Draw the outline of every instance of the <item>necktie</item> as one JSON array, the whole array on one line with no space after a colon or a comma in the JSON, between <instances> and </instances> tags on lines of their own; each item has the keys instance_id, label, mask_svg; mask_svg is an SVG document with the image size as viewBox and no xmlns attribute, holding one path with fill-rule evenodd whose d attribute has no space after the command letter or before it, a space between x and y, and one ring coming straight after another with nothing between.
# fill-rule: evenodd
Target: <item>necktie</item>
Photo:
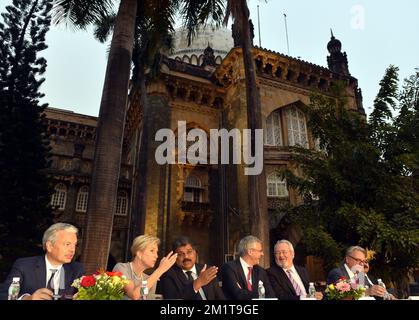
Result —
<instances>
[{"instance_id":1,"label":"necktie","mask_svg":"<svg viewBox=\"0 0 419 320\"><path fill-rule=\"evenodd\" d=\"M51 275L48 281L47 285L47 289L51 289L49 290L54 291L53 288L55 287L54 284L54 277L56 273L59 270L55 269L50 269Z\"/></svg>"},{"instance_id":2,"label":"necktie","mask_svg":"<svg viewBox=\"0 0 419 320\"><path fill-rule=\"evenodd\" d=\"M186 273L188 281L189 281L193 282L194 280L192 276L192 271L186 271Z\"/></svg>"},{"instance_id":3,"label":"necktie","mask_svg":"<svg viewBox=\"0 0 419 320\"><path fill-rule=\"evenodd\" d=\"M194 280L194 279L192 275L192 271L186 271L186 273L188 281L193 282ZM201 293L202 287L199 291L197 296L196 297L197 300L202 300L202 298Z\"/></svg>"},{"instance_id":4,"label":"necktie","mask_svg":"<svg viewBox=\"0 0 419 320\"><path fill-rule=\"evenodd\" d=\"M292 272L290 268L288 271L287 269L287 275L294 289L297 296L300 296L301 294L301 290L299 286L295 280L294 279L292 275Z\"/></svg>"},{"instance_id":5,"label":"necktie","mask_svg":"<svg viewBox=\"0 0 419 320\"><path fill-rule=\"evenodd\" d=\"M252 273L252 267L248 267L247 283L247 287L248 291L252 291L251 277Z\"/></svg>"}]
</instances>

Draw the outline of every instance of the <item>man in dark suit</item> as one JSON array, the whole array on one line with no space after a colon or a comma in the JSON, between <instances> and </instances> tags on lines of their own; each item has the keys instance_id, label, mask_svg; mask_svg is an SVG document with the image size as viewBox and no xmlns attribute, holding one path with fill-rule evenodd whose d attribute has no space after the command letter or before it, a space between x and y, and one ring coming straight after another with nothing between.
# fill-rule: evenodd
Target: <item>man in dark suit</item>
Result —
<instances>
[{"instance_id":1,"label":"man in dark suit","mask_svg":"<svg viewBox=\"0 0 419 320\"><path fill-rule=\"evenodd\" d=\"M294 249L292 243L287 240L280 240L275 244L274 249L275 264L273 265L267 270L271 284L278 300L299 300L302 296L303 298L307 295L309 288L309 276L307 270L301 266L294 265L293 261L295 256ZM321 292L316 292L314 297L318 300L322 300L323 296Z\"/></svg>"},{"instance_id":2,"label":"man in dark suit","mask_svg":"<svg viewBox=\"0 0 419 320\"><path fill-rule=\"evenodd\" d=\"M222 265L220 273L223 291L227 299L236 300L249 300L259 297L258 290L259 281L262 281L265 289L265 298L276 298L266 272L263 268L258 265L263 254L263 245L261 240L251 235L240 240L238 247L239 259L228 262Z\"/></svg>"},{"instance_id":3,"label":"man in dark suit","mask_svg":"<svg viewBox=\"0 0 419 320\"><path fill-rule=\"evenodd\" d=\"M355 273L357 269L363 271L365 263L367 262L366 258L367 254L365 249L361 247L357 246L352 246L347 249L343 263L337 268L331 270L327 277L327 285L338 282L339 278L344 277L347 279L352 280L355 278ZM377 285L373 285L366 290L366 295L378 297L382 298L387 290Z\"/></svg>"},{"instance_id":4,"label":"man in dark suit","mask_svg":"<svg viewBox=\"0 0 419 320\"><path fill-rule=\"evenodd\" d=\"M20 277L20 295L19 299L26 300L52 300L54 292L53 287L61 295L70 296L75 293L75 288L71 287L72 282L77 278L82 276L84 272L83 266L77 262L72 262L75 253L77 242L77 228L72 225L63 223L57 223L48 228L43 235L43 247L46 254L42 256L23 258L16 260L4 283L0 287L0 299L5 300L8 296L8 289L14 277Z\"/></svg>"},{"instance_id":5,"label":"man in dark suit","mask_svg":"<svg viewBox=\"0 0 419 320\"><path fill-rule=\"evenodd\" d=\"M173 252L177 253L176 263L163 275L160 281L159 287L164 299L204 300L221 300L225 299L217 278L218 268L214 266L208 267L204 265L196 263L197 257L197 250L194 244L190 238L183 236L176 239L172 245Z\"/></svg>"}]
</instances>

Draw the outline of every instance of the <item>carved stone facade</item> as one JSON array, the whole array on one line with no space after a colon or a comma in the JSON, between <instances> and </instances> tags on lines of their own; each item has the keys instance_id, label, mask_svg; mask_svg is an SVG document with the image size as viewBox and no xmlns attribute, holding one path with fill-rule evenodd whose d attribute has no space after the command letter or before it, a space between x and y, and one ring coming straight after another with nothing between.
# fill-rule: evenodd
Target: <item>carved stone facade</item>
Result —
<instances>
[{"instance_id":1,"label":"carved stone facade","mask_svg":"<svg viewBox=\"0 0 419 320\"><path fill-rule=\"evenodd\" d=\"M137 226L131 226L130 238L142 233L157 235L162 241L162 252L169 251L173 239L180 235L188 235L198 243L201 261L218 265L236 254L238 240L249 233L249 217L247 176L243 173L244 165L190 164L158 165L155 159L155 151L161 143L153 140L158 129L169 128L177 135L178 121L186 121L187 130L199 128L209 134L211 129L247 129L245 77L241 48L232 48L219 65L211 69L170 58L164 58L159 79L148 80L147 86L148 106L141 106L141 90L133 88L127 114L128 125L125 134L125 154L136 155L137 163L133 163L138 180L138 193L133 192L134 203L140 204L138 208L132 208L131 221L138 221ZM257 74L257 80L260 91L265 138L264 153L264 163L267 180L267 195L271 229L277 228L280 218L274 214L279 207L289 204L294 205L301 201L296 192L287 187L286 182L278 179L277 170L282 167L291 167L289 146L300 144L313 149L317 146L308 129L301 106L310 104L310 96L314 91L331 96L330 86L337 81L345 83L345 95L350 109L364 113L357 79L347 74L338 73L324 67L262 48L254 47L253 51ZM133 137L146 137L148 143L144 146ZM289 236L297 237L299 232L294 230Z\"/></svg>"},{"instance_id":2,"label":"carved stone facade","mask_svg":"<svg viewBox=\"0 0 419 320\"><path fill-rule=\"evenodd\" d=\"M125 195L126 215L116 215L114 222L114 233L112 238L111 255L118 261L126 260L131 240L139 234L152 234L162 239L161 254L170 251L172 241L179 235L188 235L198 244L200 261L219 265L236 254L238 240L249 233L248 185L243 164L233 165L205 164L157 164L154 153L163 141L155 141L157 131L164 128L172 129L178 139L178 121L186 121L186 131L198 128L209 134L211 129L248 129L246 102L245 75L241 48L233 48L215 64L213 52L207 48L211 63L202 66L176 56L163 58L160 75L155 79L147 81L147 105L143 105L140 88L131 87L123 143L123 161L119 189ZM276 171L283 167L291 167L289 146L300 144L312 149L317 147L309 131L301 107L310 105L310 95L314 92L331 95L330 86L337 81L343 81L346 87L345 92L350 109L363 113L362 97L357 80L347 72L342 73L298 59L262 48L254 47L253 52L261 100L264 134L264 163L266 175L268 205L271 233L276 236L281 217L277 210L283 206L298 204L300 200L297 193L287 187L286 182L280 179ZM86 213L78 212L80 189L89 184L94 148L96 118L56 109L46 109L46 125L51 136L53 164L50 173L58 184L63 184L67 191L64 209L55 209L57 219L71 221L83 229ZM298 241L298 230L292 229L288 235ZM123 207L121 199L119 209Z\"/></svg>"}]
</instances>

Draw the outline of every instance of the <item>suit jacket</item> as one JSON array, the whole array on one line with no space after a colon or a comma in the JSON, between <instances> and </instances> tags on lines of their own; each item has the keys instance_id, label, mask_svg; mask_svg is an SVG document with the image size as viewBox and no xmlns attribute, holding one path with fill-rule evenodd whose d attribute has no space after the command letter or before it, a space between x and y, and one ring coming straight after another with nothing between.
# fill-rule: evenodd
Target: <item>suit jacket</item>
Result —
<instances>
[{"instance_id":1,"label":"suit jacket","mask_svg":"<svg viewBox=\"0 0 419 320\"><path fill-rule=\"evenodd\" d=\"M201 298L200 293L195 291L193 288L193 282L189 281L180 267L174 265L163 275L160 281L159 288L162 294L164 299L173 299L196 300L200 300ZM217 277L206 285L202 287L205 295L208 300L224 300L225 298L223 292L219 286L219 282ZM199 275L204 265L200 264L195 264L196 270Z\"/></svg>"},{"instance_id":2,"label":"suit jacket","mask_svg":"<svg viewBox=\"0 0 419 320\"><path fill-rule=\"evenodd\" d=\"M339 279L339 278L343 276L344 277L347 279L350 279L349 275L346 270L343 263L339 266L340 267L331 270L328 275L326 281L327 285L334 283L336 283Z\"/></svg>"},{"instance_id":3,"label":"suit jacket","mask_svg":"<svg viewBox=\"0 0 419 320\"><path fill-rule=\"evenodd\" d=\"M227 299L236 300L250 300L253 298L258 298L258 284L260 280L263 282L265 289L265 298L275 298L275 294L270 283L267 273L263 268L257 265L253 266L252 273L252 291L248 291L246 276L242 268L240 258L233 261L228 262L222 265L220 275L222 282L222 289Z\"/></svg>"},{"instance_id":4,"label":"suit jacket","mask_svg":"<svg viewBox=\"0 0 419 320\"><path fill-rule=\"evenodd\" d=\"M272 286L276 296L280 300L299 300L301 297L297 296L294 288L286 273L283 268L274 263L267 271L268 275ZM305 288L306 292L308 292L309 284L309 278L307 270L303 267L295 265L294 266L297 272L300 277Z\"/></svg>"},{"instance_id":5,"label":"suit jacket","mask_svg":"<svg viewBox=\"0 0 419 320\"><path fill-rule=\"evenodd\" d=\"M8 296L8 289L12 281L13 277L20 277L20 295L27 293L28 294L33 294L36 290L46 287L46 270L45 255L32 257L17 259L13 265L12 268L3 284L0 287L0 300L7 300ZM71 262L62 266L65 272L65 290L64 294L71 295L75 293L76 289L71 286L72 282L77 278L81 277L84 273L84 269L82 264L77 262Z\"/></svg>"}]
</instances>

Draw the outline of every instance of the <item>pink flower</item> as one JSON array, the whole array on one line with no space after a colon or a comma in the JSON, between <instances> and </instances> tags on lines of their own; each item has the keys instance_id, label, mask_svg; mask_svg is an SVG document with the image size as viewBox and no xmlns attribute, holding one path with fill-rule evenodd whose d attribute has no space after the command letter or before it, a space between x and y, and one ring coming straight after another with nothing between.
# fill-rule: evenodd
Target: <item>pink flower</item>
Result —
<instances>
[{"instance_id":1,"label":"pink flower","mask_svg":"<svg viewBox=\"0 0 419 320\"><path fill-rule=\"evenodd\" d=\"M336 287L339 291L344 292L349 291L351 288L350 284L349 284L345 282L338 282L336 285Z\"/></svg>"}]
</instances>

